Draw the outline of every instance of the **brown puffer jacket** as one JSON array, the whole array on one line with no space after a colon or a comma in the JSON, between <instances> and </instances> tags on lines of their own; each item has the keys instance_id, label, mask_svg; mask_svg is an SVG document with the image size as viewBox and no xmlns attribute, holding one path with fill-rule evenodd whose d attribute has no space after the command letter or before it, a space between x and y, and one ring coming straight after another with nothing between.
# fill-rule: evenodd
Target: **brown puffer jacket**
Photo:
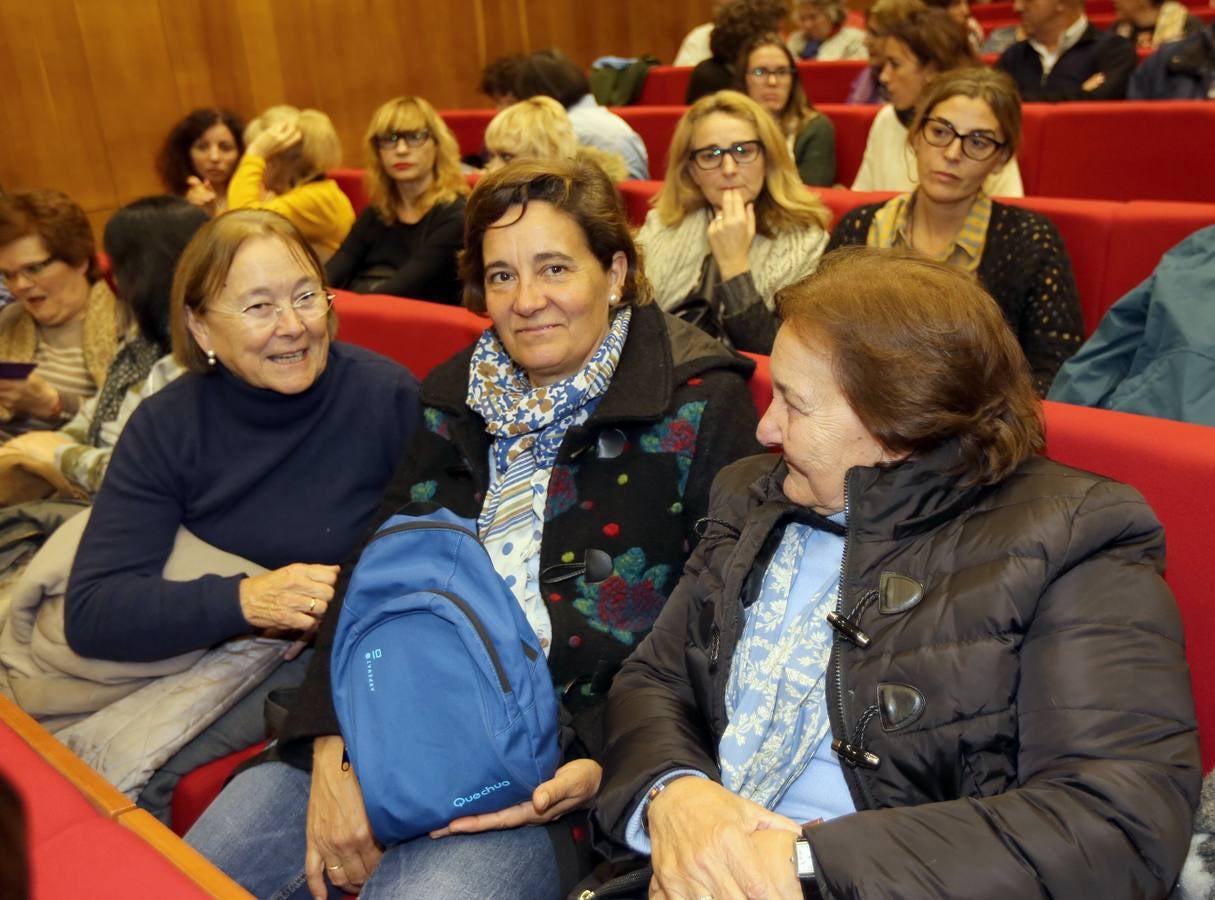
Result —
<instances>
[{"instance_id":1,"label":"brown puffer jacket","mask_svg":"<svg viewBox=\"0 0 1215 900\"><path fill-rule=\"evenodd\" d=\"M857 812L821 825L809 833L824 896L878 898L1145 898L1166 896L1185 858L1200 781L1198 744L1179 615L1162 578L1163 532L1141 495L1124 485L1034 457L996 487L961 489L947 472L957 451L952 445L885 470L856 467L847 473L848 523L837 631L827 675L831 725ZM784 462L772 455L745 459L723 470L714 485L710 525L651 634L625 664L611 691L604 779L596 816L609 835L621 841L629 815L658 774L689 767L719 779L716 748L726 724L724 690L746 603L755 598L765 568L789 519L824 521L784 499Z\"/></svg>"}]
</instances>

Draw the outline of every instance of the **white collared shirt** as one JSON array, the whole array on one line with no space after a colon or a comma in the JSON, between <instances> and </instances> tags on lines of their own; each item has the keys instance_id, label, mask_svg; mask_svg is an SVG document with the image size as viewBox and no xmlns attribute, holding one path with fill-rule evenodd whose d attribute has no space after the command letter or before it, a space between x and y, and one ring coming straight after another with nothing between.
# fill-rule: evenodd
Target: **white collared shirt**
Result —
<instances>
[{"instance_id":1,"label":"white collared shirt","mask_svg":"<svg viewBox=\"0 0 1215 900\"><path fill-rule=\"evenodd\" d=\"M1086 30L1089 23L1087 17L1082 13L1077 20L1064 31L1053 51L1049 50L1042 44L1032 38L1028 38L1029 45L1040 55L1043 77L1048 76L1060 57L1075 45Z\"/></svg>"}]
</instances>

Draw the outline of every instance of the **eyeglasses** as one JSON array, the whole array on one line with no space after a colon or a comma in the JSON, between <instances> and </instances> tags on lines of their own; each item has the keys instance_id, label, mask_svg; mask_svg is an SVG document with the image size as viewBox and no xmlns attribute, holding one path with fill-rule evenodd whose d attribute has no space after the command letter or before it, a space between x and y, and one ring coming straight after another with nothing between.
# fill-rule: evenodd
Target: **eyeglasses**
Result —
<instances>
[{"instance_id":1,"label":"eyeglasses","mask_svg":"<svg viewBox=\"0 0 1215 900\"><path fill-rule=\"evenodd\" d=\"M376 135L374 141L380 149L394 149L400 141L404 140L408 147L414 148L424 145L431 137L430 129L424 128L416 130L395 132Z\"/></svg>"},{"instance_id":2,"label":"eyeglasses","mask_svg":"<svg viewBox=\"0 0 1215 900\"><path fill-rule=\"evenodd\" d=\"M317 290L310 290L295 297L286 305L275 302L259 301L248 305L236 312L213 308L206 311L225 317L239 320L250 332L262 332L271 330L277 323L288 305L299 319L304 322L315 321L326 316L335 299L334 294Z\"/></svg>"},{"instance_id":3,"label":"eyeglasses","mask_svg":"<svg viewBox=\"0 0 1215 900\"><path fill-rule=\"evenodd\" d=\"M933 147L944 148L950 146L955 139L960 140L963 154L974 161L985 161L1006 146L1006 142L998 141L989 135L981 132L960 133L948 120L935 117L928 117L922 122L921 133L927 143Z\"/></svg>"},{"instance_id":4,"label":"eyeglasses","mask_svg":"<svg viewBox=\"0 0 1215 900\"><path fill-rule=\"evenodd\" d=\"M746 70L748 75L762 81L772 78L779 80L791 79L796 73L796 69L787 66L769 69L765 67L757 67Z\"/></svg>"},{"instance_id":5,"label":"eyeglasses","mask_svg":"<svg viewBox=\"0 0 1215 900\"><path fill-rule=\"evenodd\" d=\"M760 140L749 140L735 143L727 147L720 147L716 145L692 150L689 155L691 160L702 170L711 170L719 168L722 164L724 155L728 153L738 165L747 165L755 161L761 155L763 148Z\"/></svg>"},{"instance_id":6,"label":"eyeglasses","mask_svg":"<svg viewBox=\"0 0 1215 900\"><path fill-rule=\"evenodd\" d=\"M52 255L42 260L23 265L14 270L0 270L0 276L7 284L12 285L19 276L23 276L31 282L35 282L40 274L45 270L57 259Z\"/></svg>"}]
</instances>

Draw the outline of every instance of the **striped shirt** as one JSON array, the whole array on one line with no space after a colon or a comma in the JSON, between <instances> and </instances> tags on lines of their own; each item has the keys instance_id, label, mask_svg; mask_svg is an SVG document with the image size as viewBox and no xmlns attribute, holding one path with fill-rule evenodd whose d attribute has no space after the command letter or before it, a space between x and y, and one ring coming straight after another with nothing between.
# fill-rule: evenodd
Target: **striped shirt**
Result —
<instances>
[{"instance_id":1,"label":"striped shirt","mask_svg":"<svg viewBox=\"0 0 1215 900\"><path fill-rule=\"evenodd\" d=\"M993 201L985 194L980 193L972 205L963 224L950 246L934 258L972 274L976 272L983 255ZM869 247L913 249L911 238L911 214L914 208L915 193L898 195L876 210L866 241Z\"/></svg>"}]
</instances>

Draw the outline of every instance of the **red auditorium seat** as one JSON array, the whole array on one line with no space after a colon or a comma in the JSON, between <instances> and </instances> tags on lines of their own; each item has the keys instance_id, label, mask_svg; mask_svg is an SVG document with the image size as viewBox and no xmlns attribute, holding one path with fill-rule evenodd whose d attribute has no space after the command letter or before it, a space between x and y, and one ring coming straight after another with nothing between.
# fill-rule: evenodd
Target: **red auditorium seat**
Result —
<instances>
[{"instance_id":1,"label":"red auditorium seat","mask_svg":"<svg viewBox=\"0 0 1215 900\"><path fill-rule=\"evenodd\" d=\"M364 182L364 168L342 168L329 171L328 176L334 180L349 199L357 216L365 209L368 204Z\"/></svg>"},{"instance_id":2,"label":"red auditorium seat","mask_svg":"<svg viewBox=\"0 0 1215 900\"><path fill-rule=\"evenodd\" d=\"M692 68L681 66L655 66L648 70L644 84L638 98L638 105L656 106L661 105L684 105Z\"/></svg>"},{"instance_id":3,"label":"red auditorium seat","mask_svg":"<svg viewBox=\"0 0 1215 900\"><path fill-rule=\"evenodd\" d=\"M826 103L833 104L845 104L852 85L859 74L867 68L868 60L838 60L836 61L801 61L797 63L804 92L812 104L816 106Z\"/></svg>"},{"instance_id":4,"label":"red auditorium seat","mask_svg":"<svg viewBox=\"0 0 1215 900\"><path fill-rule=\"evenodd\" d=\"M1166 579L1177 600L1185 627L1187 651L1195 697L1204 772L1215 764L1215 655L1209 651L1215 643L1215 607L1208 602L1210 593L1206 562L1210 551L1208 521L1215 488L1215 428L1059 403L1045 402L1047 453L1054 460L1129 483L1142 493L1165 528L1168 563Z\"/></svg>"},{"instance_id":5,"label":"red auditorium seat","mask_svg":"<svg viewBox=\"0 0 1215 900\"><path fill-rule=\"evenodd\" d=\"M479 155L483 148L485 129L496 113L495 109L458 109L440 111L440 115L455 137L462 156Z\"/></svg>"},{"instance_id":6,"label":"red auditorium seat","mask_svg":"<svg viewBox=\"0 0 1215 900\"><path fill-rule=\"evenodd\" d=\"M184 836L222 789L237 767L263 750L267 744L260 743L253 746L217 759L192 771L182 778L174 790L171 803L171 819L173 832Z\"/></svg>"},{"instance_id":7,"label":"red auditorium seat","mask_svg":"<svg viewBox=\"0 0 1215 900\"><path fill-rule=\"evenodd\" d=\"M1114 219L1106 259L1106 272L1101 301L1102 313L1152 273L1163 254L1193 232L1215 224L1215 204L1139 201L1121 205Z\"/></svg>"},{"instance_id":8,"label":"red auditorium seat","mask_svg":"<svg viewBox=\"0 0 1215 900\"><path fill-rule=\"evenodd\" d=\"M1199 101L1122 101L1057 104L1044 116L1033 145L1027 147L1033 155L1033 193L1042 196L1131 200L1140 199L1215 202L1215 179L1208 177L1210 147L1215 146L1215 105Z\"/></svg>"},{"instance_id":9,"label":"red auditorium seat","mask_svg":"<svg viewBox=\"0 0 1215 900\"><path fill-rule=\"evenodd\" d=\"M651 179L662 180L665 176L667 165L667 155L672 137L678 122L686 110L687 106L628 106L626 107L613 107L612 111L623 118L641 137L647 149Z\"/></svg>"},{"instance_id":10,"label":"red auditorium seat","mask_svg":"<svg viewBox=\"0 0 1215 900\"><path fill-rule=\"evenodd\" d=\"M376 351L405 364L420 381L430 370L476 340L488 325L488 320L460 307L383 295L364 295L338 290L335 305L339 321L338 338Z\"/></svg>"},{"instance_id":11,"label":"red auditorium seat","mask_svg":"<svg viewBox=\"0 0 1215 900\"><path fill-rule=\"evenodd\" d=\"M848 186L852 184L862 161L869 132L873 119L880 107L875 105L818 104L818 110L830 118L835 130L836 158L836 183Z\"/></svg>"}]
</instances>

